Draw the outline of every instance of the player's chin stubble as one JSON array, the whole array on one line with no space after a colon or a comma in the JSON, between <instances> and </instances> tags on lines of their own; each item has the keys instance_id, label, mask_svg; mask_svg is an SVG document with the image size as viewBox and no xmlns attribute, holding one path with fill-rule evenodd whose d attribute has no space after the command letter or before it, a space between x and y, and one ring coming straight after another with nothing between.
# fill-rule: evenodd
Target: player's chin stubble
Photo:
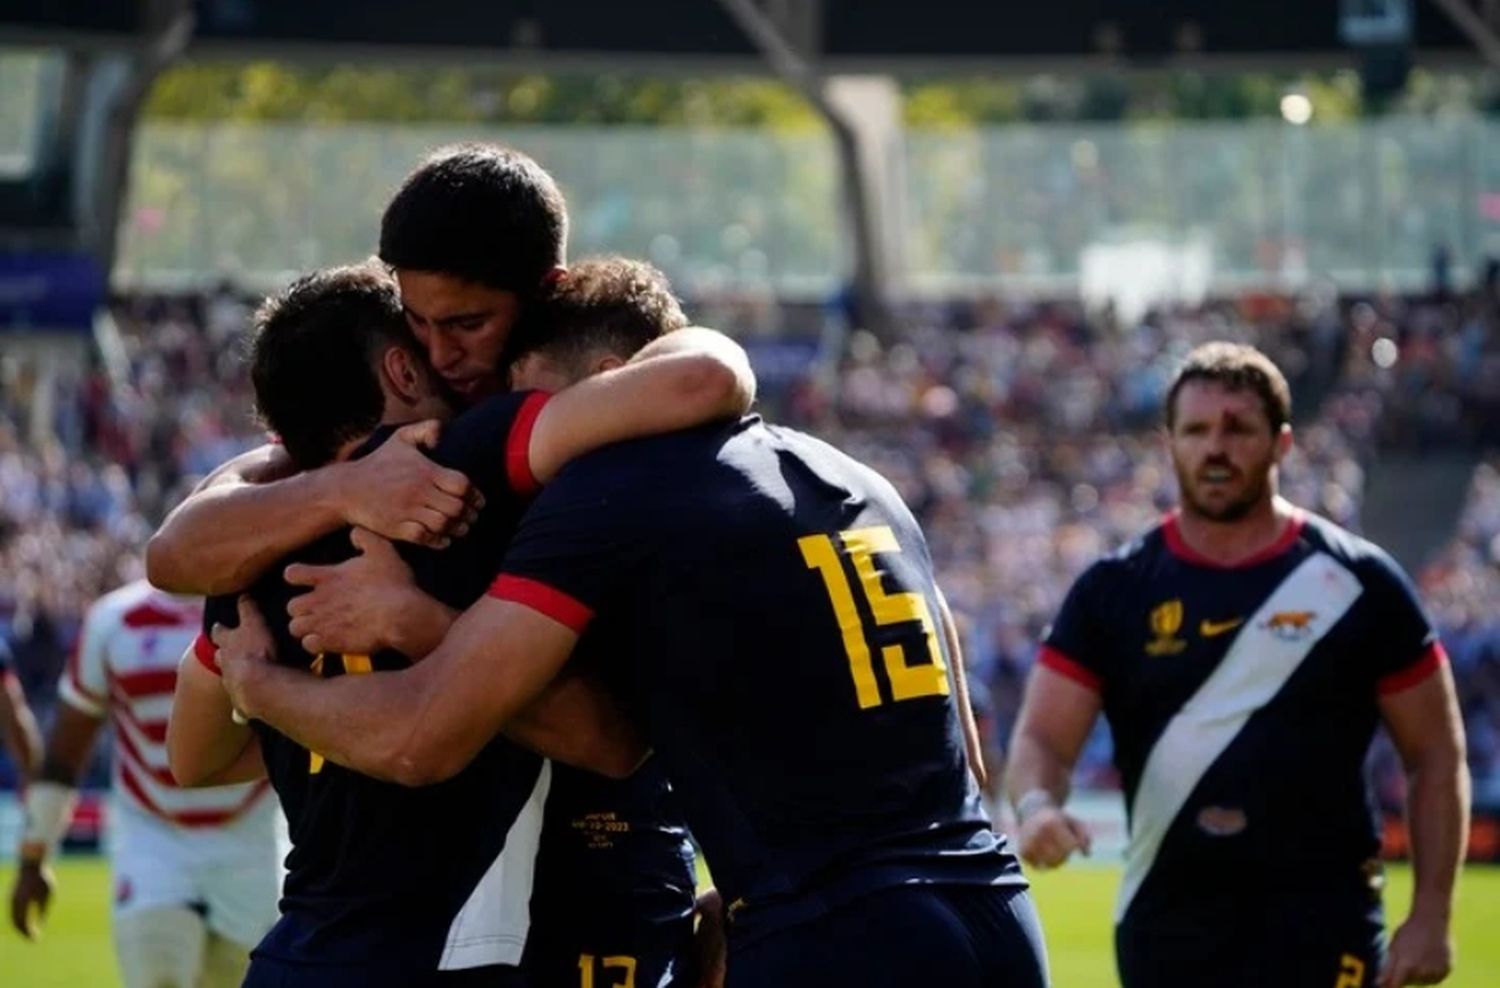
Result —
<instances>
[{"instance_id":1,"label":"player's chin stubble","mask_svg":"<svg viewBox=\"0 0 1500 988\"><path fill-rule=\"evenodd\" d=\"M1245 474L1249 479L1242 497L1213 505L1197 496L1197 486L1191 473L1178 464L1174 463L1184 510L1205 520L1217 523L1234 523L1247 517L1255 507L1267 497L1269 486L1269 467L1255 470Z\"/></svg>"}]
</instances>

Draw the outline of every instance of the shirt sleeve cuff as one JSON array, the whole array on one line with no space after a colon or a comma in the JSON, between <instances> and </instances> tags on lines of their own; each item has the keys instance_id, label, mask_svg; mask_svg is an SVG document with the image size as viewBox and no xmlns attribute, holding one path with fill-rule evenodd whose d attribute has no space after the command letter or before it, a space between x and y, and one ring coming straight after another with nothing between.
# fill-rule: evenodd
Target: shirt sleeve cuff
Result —
<instances>
[{"instance_id":1,"label":"shirt sleeve cuff","mask_svg":"<svg viewBox=\"0 0 1500 988\"><path fill-rule=\"evenodd\" d=\"M1377 686L1378 693L1383 696L1395 694L1417 685L1439 669L1449 659L1440 641L1435 641L1423 651L1417 659L1403 668L1379 680Z\"/></svg>"},{"instance_id":2,"label":"shirt sleeve cuff","mask_svg":"<svg viewBox=\"0 0 1500 988\"><path fill-rule=\"evenodd\" d=\"M518 495L527 496L535 494L541 486L532 470L530 459L530 444L536 421L542 409L550 398L549 394L539 391L531 394L524 400L513 424L506 444L505 461L507 478L512 490Z\"/></svg>"},{"instance_id":3,"label":"shirt sleeve cuff","mask_svg":"<svg viewBox=\"0 0 1500 988\"><path fill-rule=\"evenodd\" d=\"M198 662L215 675L222 675L217 660L217 648L207 635L200 633L194 641L192 647L193 653Z\"/></svg>"},{"instance_id":4,"label":"shirt sleeve cuff","mask_svg":"<svg viewBox=\"0 0 1500 988\"><path fill-rule=\"evenodd\" d=\"M1037 661L1041 665L1095 692L1102 692L1102 680L1098 675L1061 651L1049 645L1044 644L1040 648Z\"/></svg>"},{"instance_id":5,"label":"shirt sleeve cuff","mask_svg":"<svg viewBox=\"0 0 1500 988\"><path fill-rule=\"evenodd\" d=\"M488 592L489 596L525 606L581 634L591 621L594 615L593 609L565 593L539 581L502 573L494 582Z\"/></svg>"},{"instance_id":6,"label":"shirt sleeve cuff","mask_svg":"<svg viewBox=\"0 0 1500 988\"><path fill-rule=\"evenodd\" d=\"M58 692L59 699L75 709L94 718L102 718L108 713L105 705L82 691L70 678L65 677L60 681Z\"/></svg>"}]
</instances>

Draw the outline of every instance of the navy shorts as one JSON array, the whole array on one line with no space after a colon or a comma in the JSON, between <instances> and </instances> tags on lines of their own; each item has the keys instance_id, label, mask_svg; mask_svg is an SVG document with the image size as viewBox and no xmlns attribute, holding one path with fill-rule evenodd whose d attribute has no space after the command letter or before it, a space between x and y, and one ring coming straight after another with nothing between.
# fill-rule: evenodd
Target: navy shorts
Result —
<instances>
[{"instance_id":1,"label":"navy shorts","mask_svg":"<svg viewBox=\"0 0 1500 988\"><path fill-rule=\"evenodd\" d=\"M841 906L815 920L766 935L741 948L730 947L726 988L828 988L831 984L873 988L1047 988L1048 974L1041 927L1027 890L984 886L904 886L874 892Z\"/></svg>"},{"instance_id":2,"label":"navy shorts","mask_svg":"<svg viewBox=\"0 0 1500 988\"><path fill-rule=\"evenodd\" d=\"M1288 895L1284 899L1244 909L1236 920L1213 923L1175 923L1127 921L1116 928L1117 962L1122 988L1191 988L1210 984L1218 988L1374 988L1385 956L1383 920L1378 906L1366 901L1329 903L1325 898Z\"/></svg>"},{"instance_id":3,"label":"navy shorts","mask_svg":"<svg viewBox=\"0 0 1500 988\"><path fill-rule=\"evenodd\" d=\"M517 967L493 966L456 971L439 971L416 973L375 965L367 966L303 965L262 957L252 959L242 988L382 988L404 986L415 988L526 988L526 982Z\"/></svg>"},{"instance_id":4,"label":"navy shorts","mask_svg":"<svg viewBox=\"0 0 1500 988\"><path fill-rule=\"evenodd\" d=\"M693 917L688 917L643 929L615 931L598 935L556 935L540 927L533 927L521 965L529 988L674 988L696 984L693 966Z\"/></svg>"}]
</instances>

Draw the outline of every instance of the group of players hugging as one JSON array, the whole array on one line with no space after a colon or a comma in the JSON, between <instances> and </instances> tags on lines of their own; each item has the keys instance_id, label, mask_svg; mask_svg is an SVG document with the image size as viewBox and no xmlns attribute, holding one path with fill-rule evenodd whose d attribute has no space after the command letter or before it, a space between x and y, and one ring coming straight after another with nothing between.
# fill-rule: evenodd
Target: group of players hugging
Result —
<instances>
[{"instance_id":1,"label":"group of players hugging","mask_svg":"<svg viewBox=\"0 0 1500 988\"><path fill-rule=\"evenodd\" d=\"M504 147L467 145L439 150L408 176L382 216L378 260L304 275L257 310L248 349L255 402L272 442L221 467L170 515L147 549L148 576L96 604L62 685L63 705L32 786L12 916L26 933L53 889L46 863L67 823L75 783L102 717L113 717L116 742L116 944L127 986L515 986L587 988L1048 985L1045 944L1018 858L989 821L959 639L918 523L887 480L830 445L752 414L756 381L738 344L688 321L659 271L620 257L565 264L566 210L559 189L537 162ZM1448 922L1468 805L1461 732L1443 651L1402 573L1380 550L1279 498L1275 471L1292 444L1286 381L1261 353L1221 342L1190 353L1167 395L1165 437L1183 492L1176 512L1080 577L1046 639L1020 715L1007 776L1022 858L1046 868L1089 846L1087 825L1064 812L1071 766L1101 711L1109 721L1131 818L1131 845L1115 929L1125 988L1211 985L1336 988L1436 982L1452 964ZM1410 768L1417 889L1410 916L1387 947L1380 904L1378 846L1359 762L1382 719ZM282 867L276 829L283 815L291 846Z\"/></svg>"}]
</instances>

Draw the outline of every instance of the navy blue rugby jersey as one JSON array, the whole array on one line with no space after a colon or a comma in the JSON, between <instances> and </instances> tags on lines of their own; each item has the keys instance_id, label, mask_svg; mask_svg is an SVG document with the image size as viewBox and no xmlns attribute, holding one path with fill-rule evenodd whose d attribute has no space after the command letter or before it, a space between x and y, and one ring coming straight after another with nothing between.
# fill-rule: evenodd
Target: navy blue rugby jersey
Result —
<instances>
[{"instance_id":1,"label":"navy blue rugby jersey","mask_svg":"<svg viewBox=\"0 0 1500 988\"><path fill-rule=\"evenodd\" d=\"M1378 722L1378 696L1408 688L1432 673L1444 659L1442 648L1404 573L1380 548L1314 516L1298 514L1274 547L1230 568L1197 556L1181 539L1175 517L1088 569L1073 586L1041 648L1040 663L1098 692L1111 730L1131 824L1131 842L1117 919L1149 920L1197 915L1226 894L1304 892L1367 898L1380 847L1363 762Z\"/></svg>"},{"instance_id":2,"label":"navy blue rugby jersey","mask_svg":"<svg viewBox=\"0 0 1500 988\"><path fill-rule=\"evenodd\" d=\"M627 780L612 780L561 764L554 764L532 902L533 925L554 940L578 945L578 953L601 953L587 948L592 943L656 942L655 930L692 918L695 902L694 851L672 791L656 758L651 758Z\"/></svg>"},{"instance_id":3,"label":"navy blue rugby jersey","mask_svg":"<svg viewBox=\"0 0 1500 988\"><path fill-rule=\"evenodd\" d=\"M584 456L563 470L529 509L491 592L582 630L597 611L624 640L630 692L728 907L733 931L741 938L812 917L869 890L910 883L1023 884L1016 864L984 816L967 762L937 611L931 563L921 530L892 487L878 475L825 443L751 418L618 445Z\"/></svg>"},{"instance_id":4,"label":"navy blue rugby jersey","mask_svg":"<svg viewBox=\"0 0 1500 988\"><path fill-rule=\"evenodd\" d=\"M257 955L304 965L358 970L367 985L414 985L437 970L518 963L528 930L531 883L549 773L537 755L498 738L455 778L430 787L410 788L371 779L331 763L256 721L269 776L287 814L292 842L279 922L256 949ZM545 396L520 394L491 398L449 424L431 457L467 474L486 496L486 507L471 532L443 553L403 545L419 587L459 607L481 594L535 484L527 466L530 429ZM308 655L288 632L287 602L299 591L280 578L288 562L334 564L352 556L348 529L320 538L275 566L251 591L275 636L279 661L330 676L403 668L408 658L389 651L370 656ZM238 622L234 596L210 599L204 625ZM386 439L392 430L382 429L364 451ZM212 660L211 645L199 657Z\"/></svg>"},{"instance_id":5,"label":"navy blue rugby jersey","mask_svg":"<svg viewBox=\"0 0 1500 988\"><path fill-rule=\"evenodd\" d=\"M695 904L694 852L678 804L657 759L652 757L626 780L611 780L590 772L555 763L546 806L542 843L538 858L532 917L538 933L558 950L568 947L573 954L628 954L659 947L673 938L663 933L692 916ZM573 654L571 666L594 674L620 694L626 690L618 675L621 663L611 661L624 644L602 623L590 629ZM576 956L566 966L576 980Z\"/></svg>"}]
</instances>

